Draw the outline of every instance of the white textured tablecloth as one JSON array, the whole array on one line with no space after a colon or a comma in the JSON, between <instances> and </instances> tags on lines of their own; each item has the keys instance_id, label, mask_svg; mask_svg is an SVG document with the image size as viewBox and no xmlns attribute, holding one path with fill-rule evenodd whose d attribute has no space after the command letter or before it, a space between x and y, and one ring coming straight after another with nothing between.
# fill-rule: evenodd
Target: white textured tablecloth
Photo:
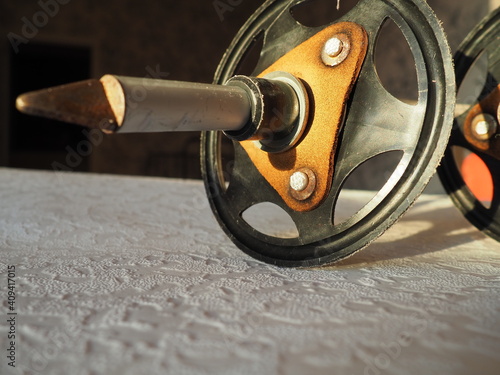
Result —
<instances>
[{"instance_id":1,"label":"white textured tablecloth","mask_svg":"<svg viewBox=\"0 0 500 375\"><path fill-rule=\"evenodd\" d=\"M0 374L374 374L500 374L500 245L471 226L445 196L422 196L404 218L368 248L330 269L314 270L281 269L252 260L233 245L217 225L208 206L201 182L158 179L24 171L0 169L0 231L2 320ZM16 265L16 369L7 366L7 265ZM354 201L363 193L352 193L349 198Z\"/></svg>"}]
</instances>

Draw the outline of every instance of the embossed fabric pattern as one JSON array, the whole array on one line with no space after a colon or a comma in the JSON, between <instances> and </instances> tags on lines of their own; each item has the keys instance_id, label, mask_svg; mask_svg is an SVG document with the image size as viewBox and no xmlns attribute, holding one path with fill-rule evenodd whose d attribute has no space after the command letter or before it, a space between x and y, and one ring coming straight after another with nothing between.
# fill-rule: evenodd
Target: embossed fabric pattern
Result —
<instances>
[{"instance_id":1,"label":"embossed fabric pattern","mask_svg":"<svg viewBox=\"0 0 500 375\"><path fill-rule=\"evenodd\" d=\"M446 196L423 195L405 217L368 248L331 268L306 270L277 268L251 259L233 245L218 226L208 206L202 182L85 174L68 174L0 169L0 248L2 312L0 374L12 374L149 374L499 374L500 366L500 245L471 226ZM6 305L7 265L16 266L16 368L9 367L5 356L7 345ZM365 197L367 193L353 191L346 197L346 208Z\"/></svg>"}]
</instances>

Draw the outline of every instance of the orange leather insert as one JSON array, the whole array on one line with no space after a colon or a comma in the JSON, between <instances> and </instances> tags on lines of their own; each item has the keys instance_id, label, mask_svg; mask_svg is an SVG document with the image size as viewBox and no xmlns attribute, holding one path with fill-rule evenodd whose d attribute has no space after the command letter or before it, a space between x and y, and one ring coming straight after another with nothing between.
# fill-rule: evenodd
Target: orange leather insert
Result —
<instances>
[{"instance_id":1,"label":"orange leather insert","mask_svg":"<svg viewBox=\"0 0 500 375\"><path fill-rule=\"evenodd\" d=\"M273 71L285 71L302 80L308 90L310 103L309 121L304 134L296 147L284 152L271 154L261 150L251 141L240 142L259 171L279 194L289 207L297 211L310 211L317 207L326 198L331 187L334 170L334 158L338 143L338 136L343 120L347 101L358 76L365 58L368 46L368 38L364 29L359 25L349 22L343 22L327 27L283 56L258 76L262 77ZM294 198L290 193L289 180L291 175L300 168L308 168L316 174L316 189L308 199L301 201ZM338 65L333 67L324 64L321 55L324 45L329 39L338 34L344 34L350 41L350 51L346 59Z\"/></svg>"}]
</instances>

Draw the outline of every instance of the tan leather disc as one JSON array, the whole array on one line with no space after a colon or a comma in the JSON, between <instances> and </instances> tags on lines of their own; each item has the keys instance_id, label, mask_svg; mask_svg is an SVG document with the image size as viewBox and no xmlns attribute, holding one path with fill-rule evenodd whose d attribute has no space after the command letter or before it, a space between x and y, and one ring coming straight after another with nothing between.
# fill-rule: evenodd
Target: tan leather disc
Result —
<instances>
[{"instance_id":1,"label":"tan leather disc","mask_svg":"<svg viewBox=\"0 0 500 375\"><path fill-rule=\"evenodd\" d=\"M317 207L327 196L331 186L334 169L334 157L338 142L338 137L344 114L347 100L360 72L368 47L368 38L364 29L359 25L349 22L344 22L329 26L292 50L259 75L260 78L274 71L284 71L292 74L303 81L308 89L310 104L309 122L302 139L295 148L279 153L268 153L260 149L251 141L242 141L242 145L259 171L279 194L290 208L296 211L309 211ZM315 176L315 189L306 199L300 200L290 190L290 177L294 172L305 169L312 171ZM327 66L322 59L322 52L326 42L335 36L348 41L348 54L342 62L335 66Z\"/></svg>"}]
</instances>

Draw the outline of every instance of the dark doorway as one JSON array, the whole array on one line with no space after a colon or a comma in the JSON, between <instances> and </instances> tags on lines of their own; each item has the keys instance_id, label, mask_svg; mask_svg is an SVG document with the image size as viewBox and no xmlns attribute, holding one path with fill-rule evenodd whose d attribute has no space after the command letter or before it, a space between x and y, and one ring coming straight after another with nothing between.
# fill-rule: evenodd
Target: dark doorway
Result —
<instances>
[{"instance_id":1,"label":"dark doorway","mask_svg":"<svg viewBox=\"0 0 500 375\"><path fill-rule=\"evenodd\" d=\"M86 139L81 127L74 125L21 114L15 108L16 97L22 93L90 78L91 64L91 50L86 47L36 43L32 41L22 46L17 54L11 50L10 63L10 92L9 163L9 167L39 169L54 169L54 165L66 165L66 159L71 150L75 150L79 143ZM88 157L82 157L78 163L73 163L69 169L79 171L88 171Z\"/></svg>"}]
</instances>

